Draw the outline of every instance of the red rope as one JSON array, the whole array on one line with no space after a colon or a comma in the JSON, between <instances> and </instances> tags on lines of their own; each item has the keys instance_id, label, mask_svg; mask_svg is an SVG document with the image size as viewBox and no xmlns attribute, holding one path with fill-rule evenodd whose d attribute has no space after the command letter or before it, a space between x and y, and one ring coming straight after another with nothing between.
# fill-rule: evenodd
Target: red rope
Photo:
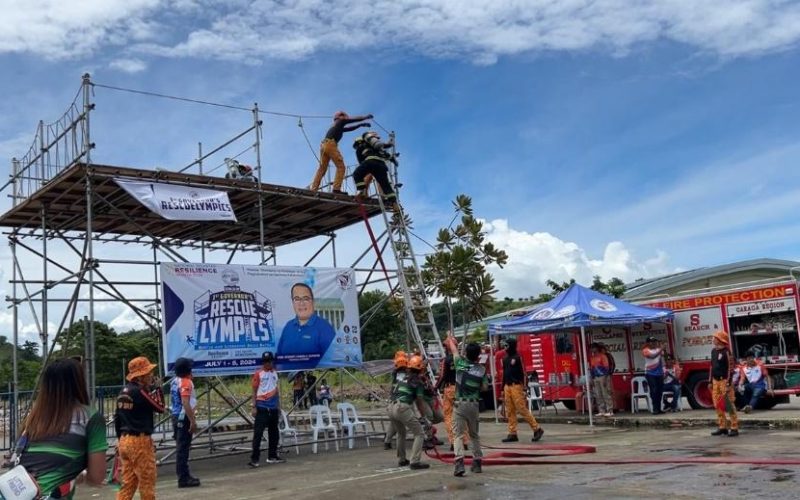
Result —
<instances>
[{"instance_id":1,"label":"red rope","mask_svg":"<svg viewBox=\"0 0 800 500\"><path fill-rule=\"evenodd\" d=\"M369 222L369 218L363 203L359 203L359 210L361 215L364 220L372 245L376 252L377 257L385 276L387 283L391 283L386 266L383 260L381 252L376 238ZM391 240L391 234L387 235ZM388 231L391 231L391 228L387 228ZM402 273L402 270L397 271Z\"/></svg>"},{"instance_id":2,"label":"red rope","mask_svg":"<svg viewBox=\"0 0 800 500\"><path fill-rule=\"evenodd\" d=\"M732 464L755 465L800 465L800 459L758 459L739 457L685 457L613 459L603 460L563 460L541 459L541 457L557 457L592 453L596 453L596 447L585 445L528 445L501 447L483 446L482 448L497 450L503 450L490 453L483 456L481 462L483 466L504 465L617 465L662 464ZM436 447L431 450L426 450L427 455L444 463L453 464L455 459L453 452L440 453ZM472 457L464 456L464 464L471 464Z\"/></svg>"}]
</instances>

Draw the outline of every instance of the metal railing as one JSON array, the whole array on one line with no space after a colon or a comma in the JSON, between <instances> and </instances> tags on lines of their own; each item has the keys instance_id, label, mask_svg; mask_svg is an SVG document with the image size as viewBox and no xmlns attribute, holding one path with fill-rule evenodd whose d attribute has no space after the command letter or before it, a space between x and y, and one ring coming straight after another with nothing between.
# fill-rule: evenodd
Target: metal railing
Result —
<instances>
[{"instance_id":1,"label":"metal railing","mask_svg":"<svg viewBox=\"0 0 800 500\"><path fill-rule=\"evenodd\" d=\"M34 396L34 391L19 391L18 396L18 404L14 404L14 392L0 392L0 451L10 450L14 445L21 429L21 425L33 402ZM116 399L123 386L98 386L96 390L96 397L97 407L106 422L106 432L108 438L115 437L113 418L116 407ZM156 426L156 432L171 432L171 419L167 419Z\"/></svg>"}]
</instances>

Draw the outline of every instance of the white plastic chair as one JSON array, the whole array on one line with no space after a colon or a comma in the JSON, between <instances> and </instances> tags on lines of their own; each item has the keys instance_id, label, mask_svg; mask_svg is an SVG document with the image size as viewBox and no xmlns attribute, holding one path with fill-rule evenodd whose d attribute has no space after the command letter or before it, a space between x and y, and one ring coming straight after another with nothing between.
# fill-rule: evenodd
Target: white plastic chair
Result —
<instances>
[{"instance_id":1,"label":"white plastic chair","mask_svg":"<svg viewBox=\"0 0 800 500\"><path fill-rule=\"evenodd\" d=\"M533 403L538 401L538 409L539 415L544 410L545 404L543 397L542 387L537 383L528 383L528 390L529 388L527 399L529 411L534 412Z\"/></svg>"},{"instance_id":2,"label":"white plastic chair","mask_svg":"<svg viewBox=\"0 0 800 500\"><path fill-rule=\"evenodd\" d=\"M309 417L313 433L312 438L313 439L312 452L317 454L317 442L320 431L322 431L325 438L325 446L326 450L329 448L327 439L329 430L333 433L335 442L336 450L339 451L337 429L333 422L332 416L329 408L324 405L314 405L309 408Z\"/></svg>"},{"instance_id":3,"label":"white plastic chair","mask_svg":"<svg viewBox=\"0 0 800 500\"><path fill-rule=\"evenodd\" d=\"M296 452L299 456L299 448L298 443L297 430L290 426L287 413L283 410L281 410L281 422L279 422L279 429L281 437L286 436L291 436L293 439Z\"/></svg>"},{"instance_id":4,"label":"white plastic chair","mask_svg":"<svg viewBox=\"0 0 800 500\"><path fill-rule=\"evenodd\" d=\"M652 405L649 392L649 387L645 376L637 376L632 378L631 383L631 412L636 413L639 409L639 399L644 398L647 404L648 409L652 414Z\"/></svg>"},{"instance_id":5,"label":"white plastic chair","mask_svg":"<svg viewBox=\"0 0 800 500\"><path fill-rule=\"evenodd\" d=\"M337 404L337 410L340 414L340 425L343 430L346 431L349 437L348 442L348 448L352 449L354 445L354 440L356 428L360 426L364 428L364 437L366 438L367 446L370 446L368 429L367 428L367 422L359 420L355 407L350 403L345 402Z\"/></svg>"},{"instance_id":6,"label":"white plastic chair","mask_svg":"<svg viewBox=\"0 0 800 500\"><path fill-rule=\"evenodd\" d=\"M683 411L682 400L682 394L680 393L676 396L671 389L664 389L662 396L662 407L667 407L667 397L670 396L678 398L678 411Z\"/></svg>"}]
</instances>

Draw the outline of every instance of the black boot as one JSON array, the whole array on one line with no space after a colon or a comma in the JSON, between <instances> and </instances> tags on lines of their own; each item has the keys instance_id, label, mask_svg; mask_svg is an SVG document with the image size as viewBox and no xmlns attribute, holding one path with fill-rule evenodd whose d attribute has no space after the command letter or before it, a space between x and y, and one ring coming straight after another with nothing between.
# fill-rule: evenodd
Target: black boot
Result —
<instances>
[{"instance_id":1,"label":"black boot","mask_svg":"<svg viewBox=\"0 0 800 500\"><path fill-rule=\"evenodd\" d=\"M739 431L736 429L732 429L727 432L728 437L736 437L739 435Z\"/></svg>"},{"instance_id":2,"label":"black boot","mask_svg":"<svg viewBox=\"0 0 800 500\"><path fill-rule=\"evenodd\" d=\"M392 445L391 442L387 443L385 441L384 446L384 450L390 450L392 449Z\"/></svg>"},{"instance_id":3,"label":"black boot","mask_svg":"<svg viewBox=\"0 0 800 500\"><path fill-rule=\"evenodd\" d=\"M465 469L463 457L455 460L455 463L454 476L458 477L462 477L465 473Z\"/></svg>"},{"instance_id":4,"label":"black boot","mask_svg":"<svg viewBox=\"0 0 800 500\"><path fill-rule=\"evenodd\" d=\"M509 434L506 438L502 439L502 442L506 443L511 442L518 442L519 440L517 435L515 434Z\"/></svg>"},{"instance_id":5,"label":"black boot","mask_svg":"<svg viewBox=\"0 0 800 500\"><path fill-rule=\"evenodd\" d=\"M543 429L539 426L534 432L532 439L533 442L539 441L542 437L544 433Z\"/></svg>"},{"instance_id":6,"label":"black boot","mask_svg":"<svg viewBox=\"0 0 800 500\"><path fill-rule=\"evenodd\" d=\"M711 433L712 436L719 436L728 435L728 430L723 428L720 428L716 431Z\"/></svg>"},{"instance_id":7,"label":"black boot","mask_svg":"<svg viewBox=\"0 0 800 500\"><path fill-rule=\"evenodd\" d=\"M476 473L482 473L482 470L481 459L473 458L471 466L471 472Z\"/></svg>"}]
</instances>

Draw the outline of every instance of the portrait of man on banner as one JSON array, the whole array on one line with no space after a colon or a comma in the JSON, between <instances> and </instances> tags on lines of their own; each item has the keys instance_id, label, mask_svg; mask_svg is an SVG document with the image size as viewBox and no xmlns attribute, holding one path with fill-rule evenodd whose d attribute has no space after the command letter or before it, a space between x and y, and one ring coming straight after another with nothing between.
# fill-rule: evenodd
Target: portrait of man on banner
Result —
<instances>
[{"instance_id":1,"label":"portrait of man on banner","mask_svg":"<svg viewBox=\"0 0 800 500\"><path fill-rule=\"evenodd\" d=\"M277 365L280 370L296 370L307 369L316 367L327 351L336 336L336 331L332 325L315 311L313 289L305 283L295 283L291 288L291 301L296 316L288 321L282 331L276 353Z\"/></svg>"}]
</instances>

